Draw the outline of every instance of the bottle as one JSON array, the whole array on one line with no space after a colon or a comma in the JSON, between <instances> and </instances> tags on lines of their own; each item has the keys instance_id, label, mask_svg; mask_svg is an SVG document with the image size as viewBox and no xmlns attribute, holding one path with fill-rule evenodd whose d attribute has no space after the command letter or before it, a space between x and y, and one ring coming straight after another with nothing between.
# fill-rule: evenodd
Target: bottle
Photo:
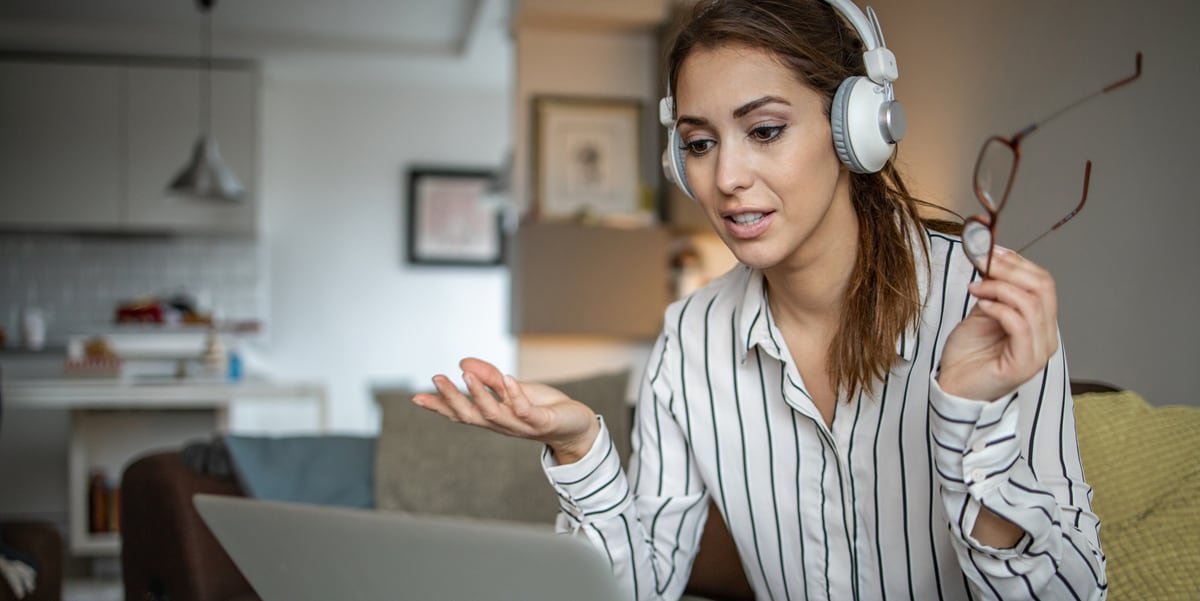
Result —
<instances>
[{"instance_id":1,"label":"bottle","mask_svg":"<svg viewBox=\"0 0 1200 601\"><path fill-rule=\"evenodd\" d=\"M226 373L227 365L227 354L218 332L215 327L210 329L206 341L203 356L203 361L206 373L210 376L220 377Z\"/></svg>"},{"instance_id":2,"label":"bottle","mask_svg":"<svg viewBox=\"0 0 1200 601\"><path fill-rule=\"evenodd\" d=\"M236 343L231 346L227 356L227 379L232 382L236 382L242 380L243 370L241 351Z\"/></svg>"},{"instance_id":3,"label":"bottle","mask_svg":"<svg viewBox=\"0 0 1200 601\"><path fill-rule=\"evenodd\" d=\"M106 481L104 470L93 469L89 476L89 493L88 497L89 515L88 530L93 533L104 532L108 530L108 515Z\"/></svg>"},{"instance_id":4,"label":"bottle","mask_svg":"<svg viewBox=\"0 0 1200 601\"><path fill-rule=\"evenodd\" d=\"M46 324L45 317L41 309L36 307L25 307L22 312L21 319L21 335L23 346L29 350L41 350L45 344Z\"/></svg>"}]
</instances>

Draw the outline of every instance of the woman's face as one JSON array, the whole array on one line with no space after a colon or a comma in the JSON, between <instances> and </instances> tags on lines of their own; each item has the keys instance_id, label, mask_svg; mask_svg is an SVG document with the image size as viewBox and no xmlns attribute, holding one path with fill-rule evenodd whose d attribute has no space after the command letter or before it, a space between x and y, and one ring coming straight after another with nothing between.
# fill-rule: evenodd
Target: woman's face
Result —
<instances>
[{"instance_id":1,"label":"woman's face","mask_svg":"<svg viewBox=\"0 0 1200 601\"><path fill-rule=\"evenodd\" d=\"M835 248L854 248L856 241L856 219L850 201L848 172L843 169L833 147L831 129L821 95L802 82L768 52L739 46L730 46L713 49L696 49L682 62L676 82L677 126L684 147L688 180L700 206L713 227L740 262L756 268L800 268L817 261Z\"/></svg>"}]
</instances>

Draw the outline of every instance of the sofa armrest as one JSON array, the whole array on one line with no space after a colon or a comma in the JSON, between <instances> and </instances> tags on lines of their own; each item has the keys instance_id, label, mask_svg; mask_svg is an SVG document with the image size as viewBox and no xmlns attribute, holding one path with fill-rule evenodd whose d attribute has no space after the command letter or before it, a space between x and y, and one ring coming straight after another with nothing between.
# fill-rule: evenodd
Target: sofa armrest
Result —
<instances>
[{"instance_id":1,"label":"sofa armrest","mask_svg":"<svg viewBox=\"0 0 1200 601\"><path fill-rule=\"evenodd\" d=\"M120 527L122 540L121 559L126 601L169 599L173 601L222 601L253 594L253 589L201 520L192 503L192 497L198 493L244 496L236 481L199 473L187 466L178 452L162 452L145 456L132 463L123 473L120 487L121 505Z\"/></svg>"},{"instance_id":2,"label":"sofa armrest","mask_svg":"<svg viewBox=\"0 0 1200 601\"><path fill-rule=\"evenodd\" d=\"M62 590L64 550L62 535L54 525L42 522L9 522L0 527L0 539L9 547L25 554L38 564L34 591L20 601L59 601L62 597ZM0 601L16 600L15 596L6 583L0 580Z\"/></svg>"}]
</instances>

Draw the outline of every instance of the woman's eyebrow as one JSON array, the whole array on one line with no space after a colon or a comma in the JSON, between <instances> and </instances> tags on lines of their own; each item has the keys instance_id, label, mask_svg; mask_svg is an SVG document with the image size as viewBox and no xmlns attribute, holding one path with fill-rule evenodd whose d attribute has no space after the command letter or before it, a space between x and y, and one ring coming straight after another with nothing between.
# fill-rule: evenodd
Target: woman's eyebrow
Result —
<instances>
[{"instance_id":1,"label":"woman's eyebrow","mask_svg":"<svg viewBox=\"0 0 1200 601\"><path fill-rule=\"evenodd\" d=\"M782 98L774 96L765 96L760 98L753 100L735 109L732 113L733 118L739 119L757 109L769 104L776 103L791 106L791 103ZM708 120L700 117L688 115L680 115L677 121L678 124L686 124L698 126L703 126L708 124Z\"/></svg>"},{"instance_id":2,"label":"woman's eyebrow","mask_svg":"<svg viewBox=\"0 0 1200 601\"><path fill-rule=\"evenodd\" d=\"M765 96L749 102L739 107L732 112L732 116L736 119L740 119L749 113L768 104L775 103L779 103L784 105L791 106L790 103L783 99L775 96Z\"/></svg>"}]
</instances>

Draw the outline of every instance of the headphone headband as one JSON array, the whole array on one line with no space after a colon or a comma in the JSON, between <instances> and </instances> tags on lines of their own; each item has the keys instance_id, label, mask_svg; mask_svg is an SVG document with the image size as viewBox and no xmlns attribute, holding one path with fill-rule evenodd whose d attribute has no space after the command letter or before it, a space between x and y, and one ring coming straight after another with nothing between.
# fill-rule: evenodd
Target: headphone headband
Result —
<instances>
[{"instance_id":1,"label":"headphone headband","mask_svg":"<svg viewBox=\"0 0 1200 601\"><path fill-rule=\"evenodd\" d=\"M843 82L834 97L831 109L831 122L835 148L840 159L852 172L871 173L881 170L891 156L895 145L905 134L906 119L903 107L896 101L892 84L899 78L895 55L886 47L881 27L873 9L868 6L865 14L851 0L823 0L844 17L857 32L865 48L863 55L866 77L852 75ZM668 145L663 154L663 168L667 179L679 187L690 197L694 198L686 173L685 156L676 126L675 104L671 83L668 78L667 95L659 102L659 121L668 131Z\"/></svg>"}]
</instances>

